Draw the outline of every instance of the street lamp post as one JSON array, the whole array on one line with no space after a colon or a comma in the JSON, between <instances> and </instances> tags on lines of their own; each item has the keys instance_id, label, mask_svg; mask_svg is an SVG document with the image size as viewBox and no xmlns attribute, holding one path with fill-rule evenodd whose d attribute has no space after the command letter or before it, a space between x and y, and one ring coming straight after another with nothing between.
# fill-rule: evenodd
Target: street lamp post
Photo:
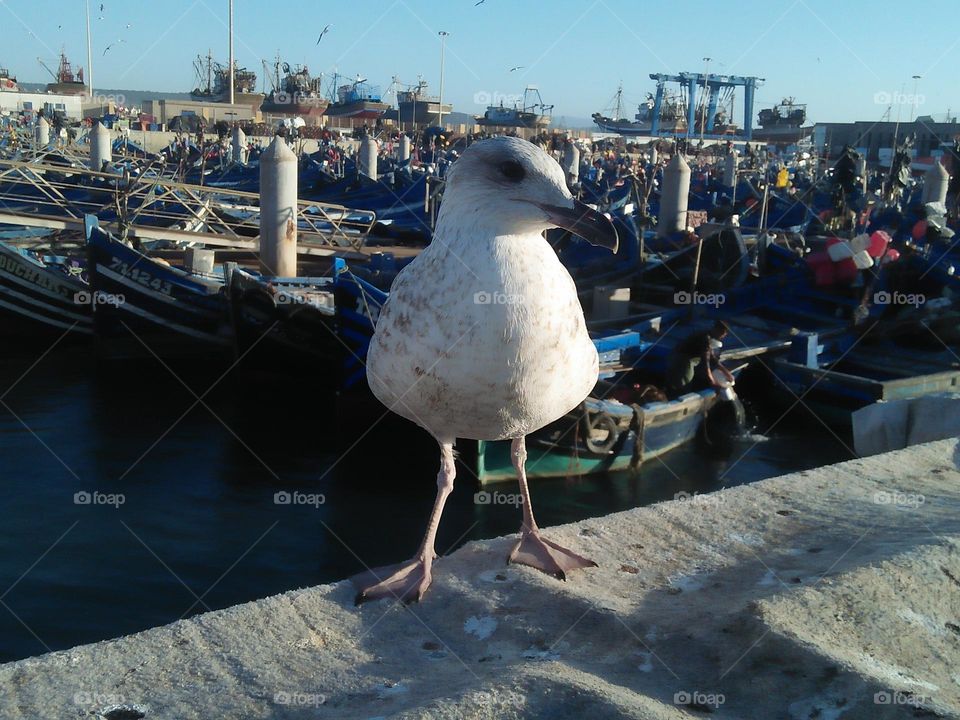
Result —
<instances>
[{"instance_id":1,"label":"street lamp post","mask_svg":"<svg viewBox=\"0 0 960 720\"><path fill-rule=\"evenodd\" d=\"M708 87L709 65L712 58L708 57L704 57L705 67L702 104L701 119L700 146L703 147L706 119L708 99Z\"/></svg>"},{"instance_id":2,"label":"street lamp post","mask_svg":"<svg viewBox=\"0 0 960 720\"><path fill-rule=\"evenodd\" d=\"M440 88L439 97L438 120L438 126L442 128L443 126L443 102L445 59L445 40L449 33L445 31L439 31L438 34L441 39L441 52L440 75Z\"/></svg>"},{"instance_id":3,"label":"street lamp post","mask_svg":"<svg viewBox=\"0 0 960 720\"><path fill-rule=\"evenodd\" d=\"M923 77L920 75L913 75L912 78L914 80L913 93L911 105L911 122L913 122L917 104L917 93L918 81Z\"/></svg>"}]
</instances>

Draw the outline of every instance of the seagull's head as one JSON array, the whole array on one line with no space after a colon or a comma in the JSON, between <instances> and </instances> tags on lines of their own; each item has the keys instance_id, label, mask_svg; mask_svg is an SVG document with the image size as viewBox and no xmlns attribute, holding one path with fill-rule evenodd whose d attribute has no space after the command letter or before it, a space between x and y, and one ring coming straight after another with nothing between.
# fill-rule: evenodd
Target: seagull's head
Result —
<instances>
[{"instance_id":1,"label":"seagull's head","mask_svg":"<svg viewBox=\"0 0 960 720\"><path fill-rule=\"evenodd\" d=\"M563 228L595 245L616 251L619 243L616 229L607 217L573 197L567 188L564 172L556 161L537 145L515 137L498 137L479 141L469 146L449 169L443 203L458 214L467 211L483 215L486 223L503 229L503 234L538 234L551 227Z\"/></svg>"}]
</instances>

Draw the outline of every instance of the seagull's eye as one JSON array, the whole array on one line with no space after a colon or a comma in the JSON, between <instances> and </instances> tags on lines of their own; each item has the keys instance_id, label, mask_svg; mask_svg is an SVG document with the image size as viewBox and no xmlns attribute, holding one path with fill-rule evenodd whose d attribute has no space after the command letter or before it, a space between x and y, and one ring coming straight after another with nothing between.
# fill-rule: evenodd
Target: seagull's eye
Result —
<instances>
[{"instance_id":1,"label":"seagull's eye","mask_svg":"<svg viewBox=\"0 0 960 720\"><path fill-rule=\"evenodd\" d=\"M518 161L503 161L499 167L500 171L503 176L512 182L519 182L523 180L525 176L525 172L523 167Z\"/></svg>"}]
</instances>

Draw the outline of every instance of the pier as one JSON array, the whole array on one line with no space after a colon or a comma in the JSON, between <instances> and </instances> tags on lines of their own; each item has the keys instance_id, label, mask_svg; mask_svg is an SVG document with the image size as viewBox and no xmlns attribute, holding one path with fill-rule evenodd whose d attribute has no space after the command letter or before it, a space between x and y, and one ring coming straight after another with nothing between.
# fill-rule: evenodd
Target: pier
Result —
<instances>
[{"instance_id":1,"label":"pier","mask_svg":"<svg viewBox=\"0 0 960 720\"><path fill-rule=\"evenodd\" d=\"M7 718L85 717L206 718L447 718L690 718L710 713L729 718L845 718L958 717L960 708L955 659L958 634L960 443L955 438L703 495L681 495L673 501L548 529L549 536L596 559L600 566L560 582L528 568L504 565L512 537L471 543L437 562L435 584L422 604L408 607L384 601L355 609L349 582L300 589L124 637L0 666L0 716Z\"/></svg>"}]
</instances>

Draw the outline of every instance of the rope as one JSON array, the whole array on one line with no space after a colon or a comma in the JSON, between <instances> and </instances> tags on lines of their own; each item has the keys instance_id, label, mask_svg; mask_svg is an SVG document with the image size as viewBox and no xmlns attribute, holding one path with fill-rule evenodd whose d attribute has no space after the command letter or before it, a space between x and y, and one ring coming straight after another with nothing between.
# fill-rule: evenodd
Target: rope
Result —
<instances>
[{"instance_id":1,"label":"rope","mask_svg":"<svg viewBox=\"0 0 960 720\"><path fill-rule=\"evenodd\" d=\"M634 415L631 425L635 433L635 441L632 455L630 463L630 469L636 471L643 462L645 437L645 416L641 406L635 403L631 405Z\"/></svg>"}]
</instances>

